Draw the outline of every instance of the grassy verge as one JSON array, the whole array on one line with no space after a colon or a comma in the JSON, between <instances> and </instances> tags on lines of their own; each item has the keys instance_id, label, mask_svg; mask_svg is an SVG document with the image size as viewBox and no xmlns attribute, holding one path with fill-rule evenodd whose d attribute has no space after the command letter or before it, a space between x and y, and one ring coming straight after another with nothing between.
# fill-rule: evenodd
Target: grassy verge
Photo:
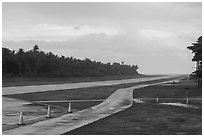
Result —
<instances>
[{"instance_id":1,"label":"grassy verge","mask_svg":"<svg viewBox=\"0 0 204 137\"><path fill-rule=\"evenodd\" d=\"M131 75L113 76L95 77L82 77L64 78L38 78L40 77L33 78L17 77L7 78L3 78L2 81L2 85L3 87L18 86L38 85L55 84L71 83L84 82L98 81L109 80L116 80L127 79L136 78L149 77L158 76L156 75L147 76L139 74L137 75Z\"/></svg>"},{"instance_id":2,"label":"grassy verge","mask_svg":"<svg viewBox=\"0 0 204 137\"><path fill-rule=\"evenodd\" d=\"M69 135L155 135L160 134L164 135L187 134L202 134L202 121L201 123L202 116L201 111L194 110L186 108L182 108L173 106L168 106L152 104L135 104L126 110L88 125L74 130L64 134Z\"/></svg>"},{"instance_id":3,"label":"grassy verge","mask_svg":"<svg viewBox=\"0 0 204 137\"><path fill-rule=\"evenodd\" d=\"M75 89L62 90L52 91L41 92L29 93L19 94L5 95L5 97L15 98L23 100L32 101L42 101L61 100L90 100L105 99L118 89L128 87L134 86L142 84L147 84L156 82L160 82L165 81L170 79L163 79L161 80L157 80L145 82L134 83L117 85L109 86L94 87ZM56 105L64 107L68 107L66 103L53 103ZM87 106L90 106L88 103ZM81 105L77 105L79 106ZM77 107L79 108L81 107ZM84 108L83 106L82 108Z\"/></svg>"},{"instance_id":4,"label":"grassy verge","mask_svg":"<svg viewBox=\"0 0 204 137\"><path fill-rule=\"evenodd\" d=\"M116 135L158 135L156 134L165 135L176 135L182 134L187 135L202 134L202 108L197 109L193 108L186 108L174 106L168 106L159 104L155 104L155 103L151 101L147 101L147 103L141 104L133 104L133 106L123 111L85 126L66 133L64 134L73 135ZM155 97L155 93L159 91L160 95L164 97L183 97L185 92L184 88L187 87L189 88L189 97L197 97L201 98L202 94L202 89L193 84L188 81L182 81L180 84L176 85L153 86L141 89L134 90L134 97ZM197 103L201 106L201 102Z\"/></svg>"},{"instance_id":5,"label":"grassy verge","mask_svg":"<svg viewBox=\"0 0 204 137\"><path fill-rule=\"evenodd\" d=\"M75 112L81 110L97 105L101 103L101 101L86 101L84 102L72 102L71 105L72 111ZM61 109L64 111L62 112L67 112L68 108L68 104L69 106L68 102L45 102L47 103L42 103L40 104L47 105L55 106L59 106L63 108L65 109Z\"/></svg>"},{"instance_id":6,"label":"grassy verge","mask_svg":"<svg viewBox=\"0 0 204 137\"><path fill-rule=\"evenodd\" d=\"M159 85L152 86L141 89L138 89L134 90L134 98L141 98L146 102L151 103L155 102L155 100L158 94L160 104L162 102L179 102L184 103L186 102L185 97L186 99L186 88L188 88L188 92L187 97L189 98L189 104L196 105L196 106L201 107L202 100L190 100L192 98L197 98L201 99L202 97L202 88L197 86L196 83L195 84L193 80L182 80L181 83L177 84L173 84Z\"/></svg>"}]
</instances>

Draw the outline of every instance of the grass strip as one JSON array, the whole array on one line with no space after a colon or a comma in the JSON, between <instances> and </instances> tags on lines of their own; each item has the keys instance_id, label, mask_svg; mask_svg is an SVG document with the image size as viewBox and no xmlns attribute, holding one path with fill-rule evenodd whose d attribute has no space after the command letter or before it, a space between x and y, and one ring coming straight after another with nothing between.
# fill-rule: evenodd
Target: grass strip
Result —
<instances>
[{"instance_id":1,"label":"grass strip","mask_svg":"<svg viewBox=\"0 0 204 137\"><path fill-rule=\"evenodd\" d=\"M123 111L110 116L100 120L77 129L71 131L63 134L68 135L202 135L202 107L198 109L192 108L187 108L175 106L170 106L158 104L154 103L156 102L147 101L147 103L139 104L133 104L133 106ZM189 87L189 97L195 97L202 98L202 88L197 87L195 84L192 84L192 81L181 81L181 84L167 85L157 85L139 89L134 90L134 98L145 97L155 97L158 91L160 96L165 97L170 97L174 98L182 96L182 98L185 94L184 88ZM202 102L199 102L197 105L203 106L202 105Z\"/></svg>"}]
</instances>

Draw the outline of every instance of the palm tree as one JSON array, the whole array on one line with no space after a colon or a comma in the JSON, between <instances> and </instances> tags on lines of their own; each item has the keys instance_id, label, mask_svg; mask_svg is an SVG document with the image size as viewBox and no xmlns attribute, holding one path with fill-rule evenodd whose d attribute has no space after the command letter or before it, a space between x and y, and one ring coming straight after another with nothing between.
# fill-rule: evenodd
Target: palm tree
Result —
<instances>
[{"instance_id":1,"label":"palm tree","mask_svg":"<svg viewBox=\"0 0 204 137\"><path fill-rule=\"evenodd\" d=\"M17 57L15 58L17 63L18 63L19 69L19 74L21 77L22 73L22 64L24 60L24 50L21 48L19 48L19 49L15 56Z\"/></svg>"},{"instance_id":2,"label":"palm tree","mask_svg":"<svg viewBox=\"0 0 204 137\"><path fill-rule=\"evenodd\" d=\"M196 42L197 43L192 43L193 46L188 46L187 49L191 50L194 55L192 59L192 61L195 61L196 63L196 71L193 73L196 73L196 79L198 83L198 86L201 86L202 80L202 36L200 36Z\"/></svg>"}]
</instances>

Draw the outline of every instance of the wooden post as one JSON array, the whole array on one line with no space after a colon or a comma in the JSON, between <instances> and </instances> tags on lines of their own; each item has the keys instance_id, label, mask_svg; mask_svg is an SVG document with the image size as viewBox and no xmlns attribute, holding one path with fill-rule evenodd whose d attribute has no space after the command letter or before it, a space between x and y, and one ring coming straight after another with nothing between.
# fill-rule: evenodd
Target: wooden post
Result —
<instances>
[{"instance_id":1,"label":"wooden post","mask_svg":"<svg viewBox=\"0 0 204 137\"><path fill-rule=\"evenodd\" d=\"M185 88L186 90L186 104L190 103L189 102L188 95L188 89L190 88Z\"/></svg>"},{"instance_id":2,"label":"wooden post","mask_svg":"<svg viewBox=\"0 0 204 137\"><path fill-rule=\"evenodd\" d=\"M71 99L69 102L68 109L68 113L72 113L71 108Z\"/></svg>"},{"instance_id":3,"label":"wooden post","mask_svg":"<svg viewBox=\"0 0 204 137\"><path fill-rule=\"evenodd\" d=\"M159 103L159 93L157 91L156 98L156 103Z\"/></svg>"},{"instance_id":4,"label":"wooden post","mask_svg":"<svg viewBox=\"0 0 204 137\"><path fill-rule=\"evenodd\" d=\"M47 114L46 118L51 118L51 109L50 105L48 105Z\"/></svg>"},{"instance_id":5,"label":"wooden post","mask_svg":"<svg viewBox=\"0 0 204 137\"><path fill-rule=\"evenodd\" d=\"M25 125L25 123L23 121L23 112L20 112L18 125Z\"/></svg>"}]
</instances>

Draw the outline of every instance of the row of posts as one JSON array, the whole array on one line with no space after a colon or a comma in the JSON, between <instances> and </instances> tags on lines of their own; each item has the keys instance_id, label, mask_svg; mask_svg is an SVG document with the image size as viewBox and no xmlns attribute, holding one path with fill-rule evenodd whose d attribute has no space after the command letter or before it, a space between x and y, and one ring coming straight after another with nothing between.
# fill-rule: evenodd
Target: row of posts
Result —
<instances>
[{"instance_id":1,"label":"row of posts","mask_svg":"<svg viewBox=\"0 0 204 137\"><path fill-rule=\"evenodd\" d=\"M188 94L189 90L188 92L189 88L185 88L186 94L186 104L190 103L189 102ZM156 103L159 103L159 93L157 93L156 96Z\"/></svg>"},{"instance_id":2,"label":"row of posts","mask_svg":"<svg viewBox=\"0 0 204 137\"><path fill-rule=\"evenodd\" d=\"M25 123L23 121L23 112L20 112L19 120L18 125L25 125ZM51 118L51 107L52 106L48 105L46 118ZM190 103L189 102L188 95L188 88L185 88L186 92L186 104ZM68 113L72 113L71 108L71 101L69 101L68 110L67 111ZM157 93L156 97L157 95L156 99L156 103L159 103L159 93Z\"/></svg>"},{"instance_id":3,"label":"row of posts","mask_svg":"<svg viewBox=\"0 0 204 137\"><path fill-rule=\"evenodd\" d=\"M25 125L24 121L23 120L23 112L20 112L19 118L18 125ZM47 110L46 118L52 118L51 113L51 107L49 104ZM71 101L69 101L68 110L67 108L67 113L72 113L71 106Z\"/></svg>"}]
</instances>

